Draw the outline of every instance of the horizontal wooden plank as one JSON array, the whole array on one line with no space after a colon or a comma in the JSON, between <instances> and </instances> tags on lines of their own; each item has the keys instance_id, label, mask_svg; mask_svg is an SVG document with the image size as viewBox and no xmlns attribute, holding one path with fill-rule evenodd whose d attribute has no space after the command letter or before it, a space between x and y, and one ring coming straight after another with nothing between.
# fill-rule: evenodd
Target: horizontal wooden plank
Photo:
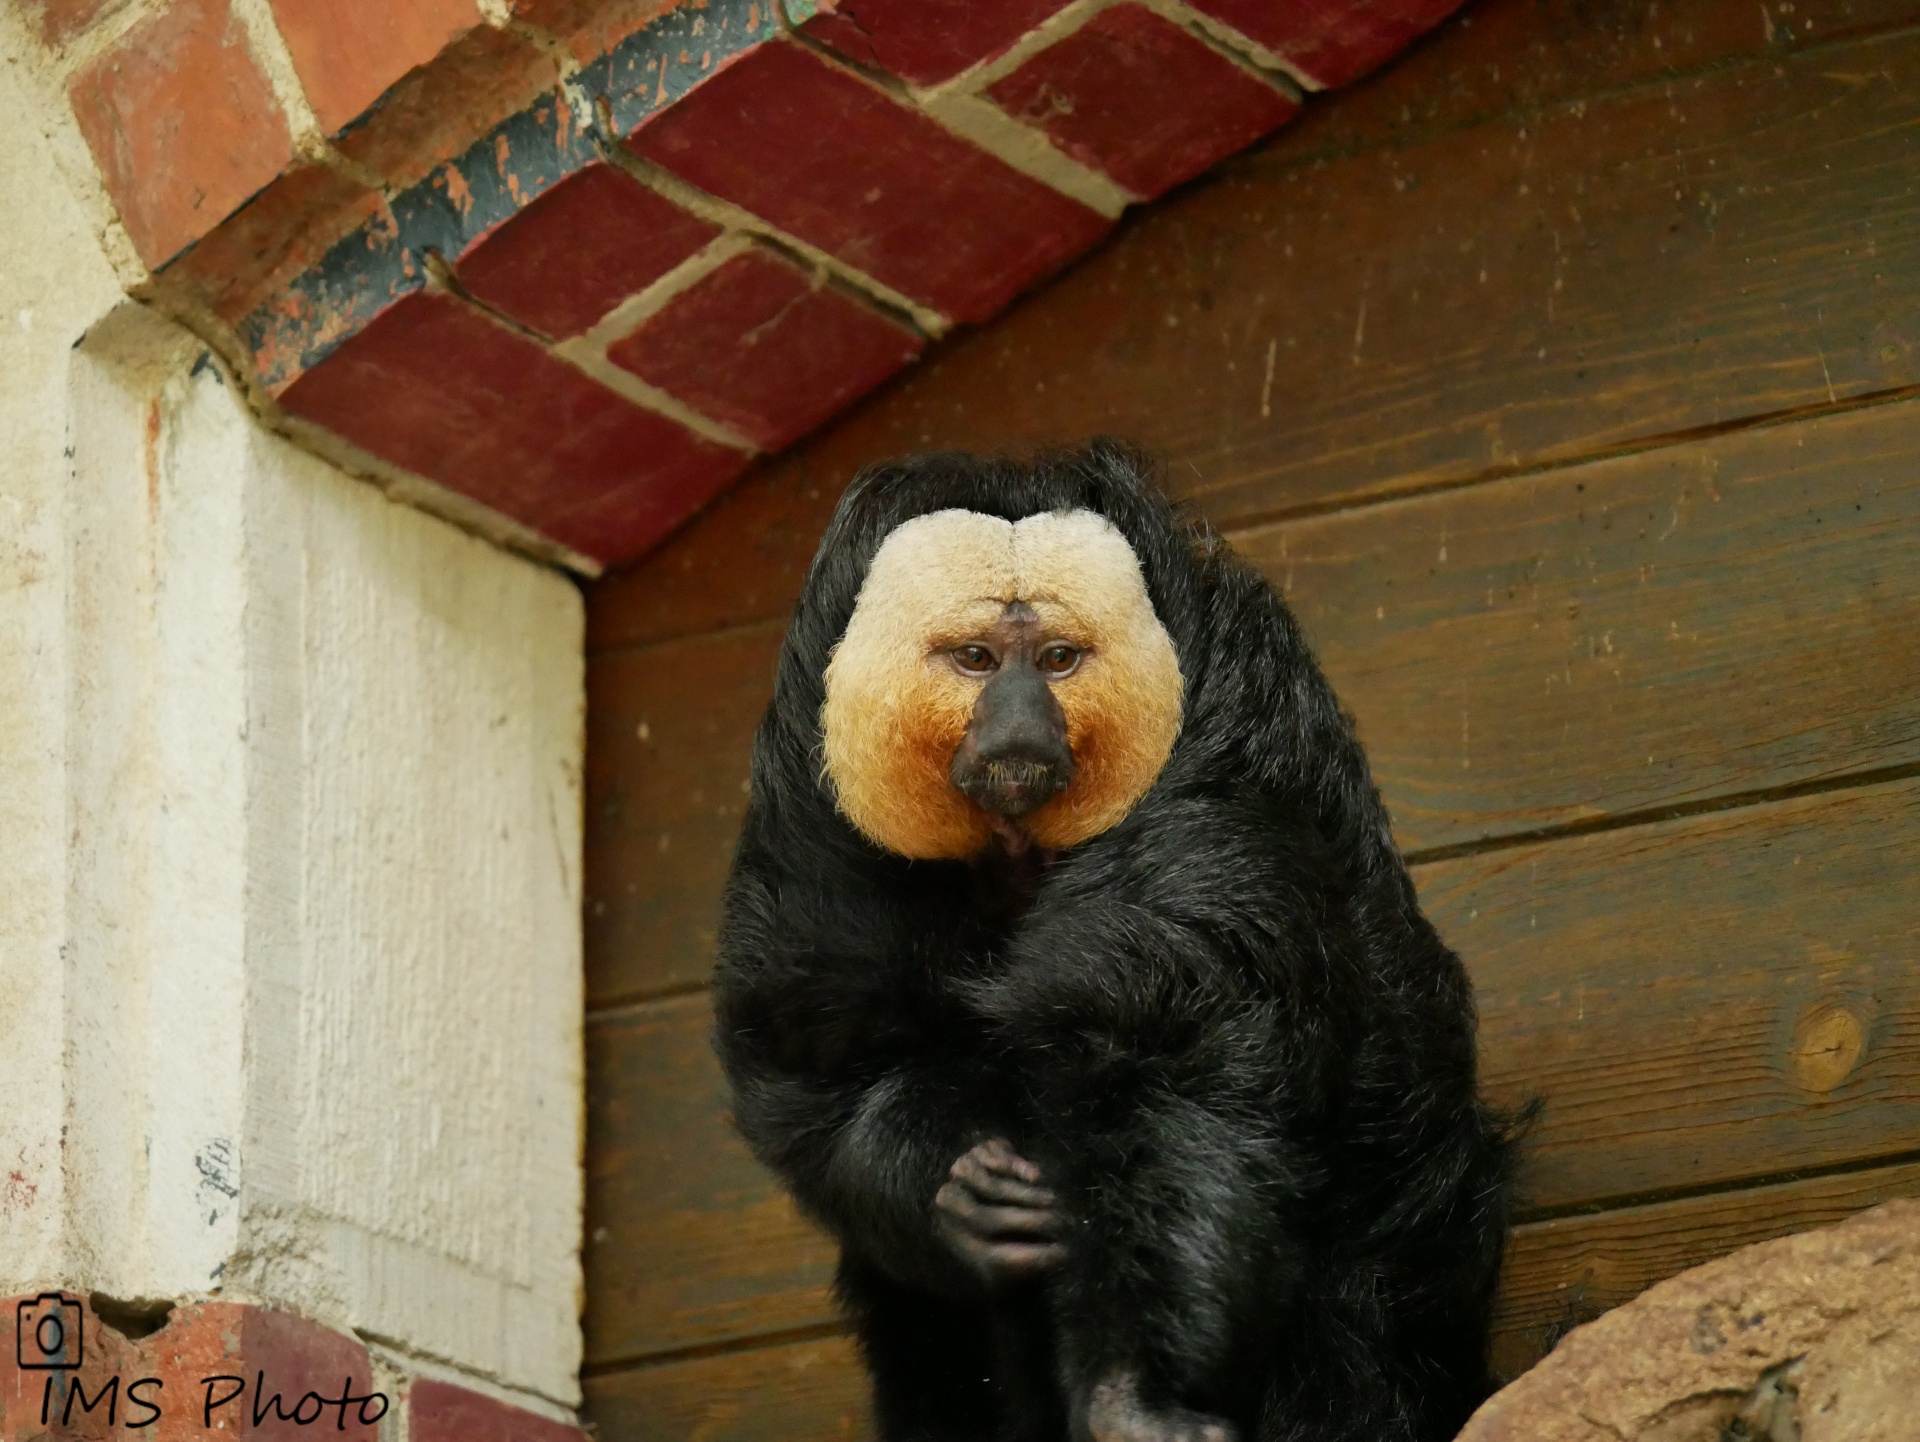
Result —
<instances>
[{"instance_id":1,"label":"horizontal wooden plank","mask_svg":"<svg viewBox=\"0 0 1920 1442\"><path fill-rule=\"evenodd\" d=\"M1130 393L1146 439L1172 459L1177 484L1223 526L1303 505L1489 474L1920 381L1920 36L1909 33L1738 67L1462 129L1326 166L1294 166L1281 144L1244 159L1179 209L1121 271L1086 266L1058 286L1055 350L1105 406ZM1154 312L1122 298L1146 288Z\"/></svg>"},{"instance_id":2,"label":"horizontal wooden plank","mask_svg":"<svg viewBox=\"0 0 1920 1442\"><path fill-rule=\"evenodd\" d=\"M939 446L1015 449L1103 432L1129 435L1167 457L1172 481L1223 524L1411 485L1455 480L1920 382L1920 38L1908 33L1720 66L1680 79L1620 87L1604 63L1567 89L1528 90L1533 58L1589 51L1646 58L1692 23L1658 19L1673 7L1582 7L1507 1L1474 8L1408 62L1462 77L1461 109L1420 118L1388 77L1320 107L1327 110L1123 225L1115 239L991 325L962 335L699 518L645 566L597 588L589 643L597 650L785 613L836 494L860 466L887 455ZM1883 24L1899 7L1824 6L1818 23ZM1499 11L1505 54L1452 59ZM1354 152L1318 131L1338 118L1364 140ZM1723 11L1761 38L1765 14L1757 7ZM1621 33L1596 49L1589 25Z\"/></svg>"},{"instance_id":3,"label":"horizontal wooden plank","mask_svg":"<svg viewBox=\"0 0 1920 1442\"><path fill-rule=\"evenodd\" d=\"M852 1341L834 1337L765 1347L585 1377L586 1419L604 1442L864 1442L873 1435L866 1378Z\"/></svg>"},{"instance_id":4,"label":"horizontal wooden plank","mask_svg":"<svg viewBox=\"0 0 1920 1442\"><path fill-rule=\"evenodd\" d=\"M1920 1148L1920 891L1913 884L1915 854L1920 854L1920 781L1907 780L1524 846L1418 868L1422 905L1466 963L1479 996L1483 1087L1498 1100L1542 1096L1547 1110L1528 1146L1521 1179L1522 1203L1546 1209L1710 1185Z\"/></svg>"},{"instance_id":5,"label":"horizontal wooden plank","mask_svg":"<svg viewBox=\"0 0 1920 1442\"><path fill-rule=\"evenodd\" d=\"M1420 849L1920 761L1920 402L1905 402L1255 530L1235 537L1300 615L1343 702L1356 716L1403 848Z\"/></svg>"},{"instance_id":6,"label":"horizontal wooden plank","mask_svg":"<svg viewBox=\"0 0 1920 1442\"><path fill-rule=\"evenodd\" d=\"M637 1007L593 1020L587 1028L588 1140L586 1171L586 1357L589 1364L611 1362L694 1345L827 1322L835 1316L827 1291L836 1254L833 1243L800 1217L769 1173L754 1162L727 1120L727 1088L708 1041L711 1014L704 993Z\"/></svg>"},{"instance_id":7,"label":"horizontal wooden plank","mask_svg":"<svg viewBox=\"0 0 1920 1442\"><path fill-rule=\"evenodd\" d=\"M1496 1371L1513 1378L1539 1360L1567 1329L1633 1299L1655 1282L1757 1242L1832 1224L1889 1199L1920 1196L1920 1165L1908 1164L1808 1179L1524 1225L1515 1229L1509 1244L1494 1350Z\"/></svg>"},{"instance_id":8,"label":"horizontal wooden plank","mask_svg":"<svg viewBox=\"0 0 1920 1442\"><path fill-rule=\"evenodd\" d=\"M586 778L584 925L588 1006L598 1006L703 980L712 964L719 898L744 809L753 732L768 701L783 625L772 623L588 660L588 734Z\"/></svg>"},{"instance_id":9,"label":"horizontal wooden plank","mask_svg":"<svg viewBox=\"0 0 1920 1442\"><path fill-rule=\"evenodd\" d=\"M1415 850L1920 762L1920 402L1904 402L1244 532L1236 542L1287 593L1360 727L1403 846ZM700 981L710 966L715 913L739 817L753 729L769 699L779 622L597 657L589 663L587 938L589 994L597 1004Z\"/></svg>"},{"instance_id":10,"label":"horizontal wooden plank","mask_svg":"<svg viewBox=\"0 0 1920 1442\"><path fill-rule=\"evenodd\" d=\"M1920 894L1912 885L1912 857L1920 852L1920 781L1775 803L1421 867L1422 897L1439 926L1465 957L1479 992L1484 1085L1499 1099L1540 1094L1547 1108L1528 1145L1523 1200L1551 1209L1720 1184L1920 1148ZM803 1223L726 1127L724 1083L708 1049L705 999L696 995L600 1018L589 1027L588 1349L599 1362L830 1320L831 1244Z\"/></svg>"},{"instance_id":11,"label":"horizontal wooden plank","mask_svg":"<svg viewBox=\"0 0 1920 1442\"><path fill-rule=\"evenodd\" d=\"M1381 145L1397 145L1496 116L1526 115L1628 87L1688 79L1703 69L1920 24L1920 6L1913 0L1814 0L1789 10L1723 4L1568 4L1563 0L1475 0L1372 77L1311 103L1286 133L1286 150L1300 161L1331 160Z\"/></svg>"},{"instance_id":12,"label":"horizontal wooden plank","mask_svg":"<svg viewBox=\"0 0 1920 1442\"><path fill-rule=\"evenodd\" d=\"M1654 1283L1753 1243L1829 1225L1892 1198L1920 1196L1920 1165L1908 1164L1696 1197L1520 1226L1510 1240L1494 1341L1495 1371L1511 1378L1531 1367L1567 1329L1625 1303ZM588 1417L601 1436L629 1442L697 1438L720 1442L859 1439L870 1435L866 1378L851 1341L835 1336L587 1377Z\"/></svg>"},{"instance_id":13,"label":"horizontal wooden plank","mask_svg":"<svg viewBox=\"0 0 1920 1442\"><path fill-rule=\"evenodd\" d=\"M810 441L778 457L763 459L639 564L603 576L588 587L586 650L590 657L615 650L786 617L798 597L819 540L844 489L863 462L840 455L822 456ZM883 404L890 390L884 388L855 409Z\"/></svg>"}]
</instances>

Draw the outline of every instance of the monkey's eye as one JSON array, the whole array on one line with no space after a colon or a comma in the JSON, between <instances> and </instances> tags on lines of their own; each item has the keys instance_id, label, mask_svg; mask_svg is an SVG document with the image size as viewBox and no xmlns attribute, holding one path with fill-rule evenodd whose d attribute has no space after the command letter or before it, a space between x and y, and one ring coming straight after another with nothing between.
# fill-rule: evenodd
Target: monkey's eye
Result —
<instances>
[{"instance_id":1,"label":"monkey's eye","mask_svg":"<svg viewBox=\"0 0 1920 1442\"><path fill-rule=\"evenodd\" d=\"M1038 658L1039 668L1046 674L1057 677L1065 676L1075 670L1081 658L1081 651L1065 643L1055 643L1042 650Z\"/></svg>"},{"instance_id":2,"label":"monkey's eye","mask_svg":"<svg viewBox=\"0 0 1920 1442\"><path fill-rule=\"evenodd\" d=\"M993 671L997 663L992 653L985 647L971 644L955 648L949 653L957 666L964 672L983 674Z\"/></svg>"}]
</instances>

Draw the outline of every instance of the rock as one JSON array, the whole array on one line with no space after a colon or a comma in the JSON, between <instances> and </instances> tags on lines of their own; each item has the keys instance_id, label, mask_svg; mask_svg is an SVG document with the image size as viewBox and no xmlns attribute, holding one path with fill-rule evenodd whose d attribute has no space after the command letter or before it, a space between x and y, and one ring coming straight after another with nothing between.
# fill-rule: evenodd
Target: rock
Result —
<instances>
[{"instance_id":1,"label":"rock","mask_svg":"<svg viewBox=\"0 0 1920 1442\"><path fill-rule=\"evenodd\" d=\"M1482 1405L1457 1442L1916 1442L1920 1437L1920 1201L1893 1201L1829 1228L1757 1244L1657 1284L1633 1301L1568 1334L1546 1359Z\"/></svg>"}]
</instances>

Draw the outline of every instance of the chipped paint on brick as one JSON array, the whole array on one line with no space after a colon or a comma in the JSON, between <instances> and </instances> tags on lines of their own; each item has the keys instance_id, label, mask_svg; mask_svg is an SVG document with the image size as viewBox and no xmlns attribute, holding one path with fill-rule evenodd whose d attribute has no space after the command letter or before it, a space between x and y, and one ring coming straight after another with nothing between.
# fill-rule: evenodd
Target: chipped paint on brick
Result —
<instances>
[{"instance_id":1,"label":"chipped paint on brick","mask_svg":"<svg viewBox=\"0 0 1920 1442\"><path fill-rule=\"evenodd\" d=\"M547 190L597 158L595 146L564 94L555 90L508 119L417 184L395 196L383 210L332 247L315 266L291 281L283 293L250 314L239 326L262 384L277 395L348 337L426 282L424 257L429 250L454 263L493 230Z\"/></svg>"},{"instance_id":2,"label":"chipped paint on brick","mask_svg":"<svg viewBox=\"0 0 1920 1442\"><path fill-rule=\"evenodd\" d=\"M771 4L755 0L711 0L703 9L685 8L660 16L580 72L573 83L595 98L604 96L610 106L615 135L625 135L655 111L672 104L719 68L754 46L777 37L780 29ZM814 7L811 3L789 4L788 12L797 18L811 17Z\"/></svg>"},{"instance_id":3,"label":"chipped paint on brick","mask_svg":"<svg viewBox=\"0 0 1920 1442\"><path fill-rule=\"evenodd\" d=\"M425 272L399 238L391 213L383 213L331 247L320 261L242 321L239 329L252 354L257 375L270 391L279 391L401 297L421 287Z\"/></svg>"},{"instance_id":4,"label":"chipped paint on brick","mask_svg":"<svg viewBox=\"0 0 1920 1442\"><path fill-rule=\"evenodd\" d=\"M590 122L578 107L606 97L617 134L624 134L654 111L677 100L719 66L779 33L772 7L757 0L710 0L706 7L676 10L653 21L567 82L504 121L419 183L393 197L385 211L339 242L312 268L292 281L282 295L255 310L240 325L262 383L277 394L389 306L425 285L424 255L431 251L455 263L486 235L557 183L597 158ZM803 3L796 13L809 15L813 7Z\"/></svg>"},{"instance_id":5,"label":"chipped paint on brick","mask_svg":"<svg viewBox=\"0 0 1920 1442\"><path fill-rule=\"evenodd\" d=\"M762 0L709 0L660 16L564 83L501 123L417 184L393 197L385 208L337 244L279 295L247 316L239 325L262 383L277 394L392 304L426 284L424 257L429 250L454 263L489 233L557 183L597 158L590 117L594 103L605 97L616 135L624 135L648 116L676 101L727 63L780 33L773 5ZM791 0L786 9L797 22L814 14L812 0Z\"/></svg>"}]
</instances>

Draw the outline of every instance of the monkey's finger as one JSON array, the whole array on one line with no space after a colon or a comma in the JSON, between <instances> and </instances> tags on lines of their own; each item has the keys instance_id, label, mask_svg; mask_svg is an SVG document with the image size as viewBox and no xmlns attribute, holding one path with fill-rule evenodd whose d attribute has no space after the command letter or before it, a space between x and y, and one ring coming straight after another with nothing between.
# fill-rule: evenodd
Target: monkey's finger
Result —
<instances>
[{"instance_id":1,"label":"monkey's finger","mask_svg":"<svg viewBox=\"0 0 1920 1442\"><path fill-rule=\"evenodd\" d=\"M940 1218L937 1229L948 1247L982 1275L997 1281L1021 1278L1050 1270L1066 1259L1066 1249L1058 1243L989 1241L973 1235L948 1218Z\"/></svg>"},{"instance_id":2,"label":"monkey's finger","mask_svg":"<svg viewBox=\"0 0 1920 1442\"><path fill-rule=\"evenodd\" d=\"M996 1276L1007 1279L1038 1275L1054 1269L1066 1260L1066 1247L1052 1243L1043 1244L1001 1242L984 1245L988 1269Z\"/></svg>"},{"instance_id":3,"label":"monkey's finger","mask_svg":"<svg viewBox=\"0 0 1920 1442\"><path fill-rule=\"evenodd\" d=\"M1000 1171L994 1171L971 1156L963 1156L946 1171L949 1177L998 1202L1011 1202L1017 1206L1051 1206L1055 1196L1051 1188L1024 1181Z\"/></svg>"},{"instance_id":4,"label":"monkey's finger","mask_svg":"<svg viewBox=\"0 0 1920 1442\"><path fill-rule=\"evenodd\" d=\"M987 1179L997 1179L1023 1186L1041 1186L1038 1169L1024 1159L1010 1152L990 1152L981 1147L977 1147L956 1160L950 1170L950 1175L983 1181Z\"/></svg>"},{"instance_id":5,"label":"monkey's finger","mask_svg":"<svg viewBox=\"0 0 1920 1442\"><path fill-rule=\"evenodd\" d=\"M1018 1206L1003 1207L983 1203L962 1184L949 1183L936 1194L935 1207L974 1236L989 1238L1002 1235L1054 1237L1061 1226L1058 1215L1049 1209Z\"/></svg>"},{"instance_id":6,"label":"monkey's finger","mask_svg":"<svg viewBox=\"0 0 1920 1442\"><path fill-rule=\"evenodd\" d=\"M1040 1170L1035 1164L1018 1154L1005 1139L995 1138L979 1144L963 1157L963 1161L969 1157L976 1158L988 1171L1036 1185L1041 1179Z\"/></svg>"},{"instance_id":7,"label":"monkey's finger","mask_svg":"<svg viewBox=\"0 0 1920 1442\"><path fill-rule=\"evenodd\" d=\"M1051 1207L1056 1201L1053 1191L990 1170L973 1158L971 1153L958 1160L950 1170L950 1176L965 1186L983 1200L1023 1206Z\"/></svg>"},{"instance_id":8,"label":"monkey's finger","mask_svg":"<svg viewBox=\"0 0 1920 1442\"><path fill-rule=\"evenodd\" d=\"M969 1230L982 1238L1040 1238L1052 1240L1059 1236L1060 1226L1058 1214L1047 1210L1030 1208L977 1206L962 1215Z\"/></svg>"},{"instance_id":9,"label":"monkey's finger","mask_svg":"<svg viewBox=\"0 0 1920 1442\"><path fill-rule=\"evenodd\" d=\"M1050 1188L1033 1186L1006 1178L990 1176L962 1178L962 1182L982 1201L1029 1208L1052 1209L1057 1203L1057 1197Z\"/></svg>"}]
</instances>

